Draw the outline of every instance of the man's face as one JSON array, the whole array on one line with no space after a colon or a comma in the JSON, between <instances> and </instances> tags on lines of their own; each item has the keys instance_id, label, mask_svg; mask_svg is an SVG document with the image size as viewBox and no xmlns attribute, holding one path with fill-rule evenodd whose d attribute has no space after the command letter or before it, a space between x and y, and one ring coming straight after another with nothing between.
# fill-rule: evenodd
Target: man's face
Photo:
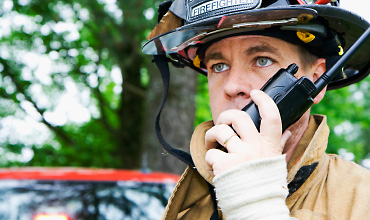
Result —
<instances>
[{"instance_id":1,"label":"man's face","mask_svg":"<svg viewBox=\"0 0 370 220\"><path fill-rule=\"evenodd\" d=\"M300 60L298 47L282 40L270 37L260 36L247 35L234 37L224 39L213 44L206 51L204 61L208 71L208 81L211 111L212 111L213 120L216 121L220 113L228 109L241 109L250 102L250 91L253 89L260 89L265 83L270 78L281 68L287 68L291 63L296 63L300 68L296 76L298 78L305 75L312 80L314 74L309 72L303 73L303 66Z\"/></svg>"}]
</instances>

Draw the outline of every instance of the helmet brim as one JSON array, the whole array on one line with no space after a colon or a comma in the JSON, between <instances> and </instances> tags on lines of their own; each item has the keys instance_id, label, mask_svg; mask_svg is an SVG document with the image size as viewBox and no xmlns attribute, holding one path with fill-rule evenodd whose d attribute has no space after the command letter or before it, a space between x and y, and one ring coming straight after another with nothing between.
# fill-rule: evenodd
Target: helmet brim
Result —
<instances>
[{"instance_id":1,"label":"helmet brim","mask_svg":"<svg viewBox=\"0 0 370 220\"><path fill-rule=\"evenodd\" d=\"M206 19L179 27L175 29L160 35L152 39L145 43L142 50L145 54L154 55L176 53L184 48L186 43L190 45L192 43L196 43L195 41L200 40L220 32L236 31L232 24L245 24L249 23L251 24L248 28L243 27L244 31L248 30L251 31L274 25L281 25L281 22L288 21L288 19L297 18L303 15L310 15L314 18L318 17L315 10L307 8L265 8L248 11L241 13L229 14L224 20L223 16ZM222 23L220 24L221 19Z\"/></svg>"},{"instance_id":2,"label":"helmet brim","mask_svg":"<svg viewBox=\"0 0 370 220\"><path fill-rule=\"evenodd\" d=\"M336 31L337 33L341 34L344 39L345 44L343 48L345 53L366 30L369 26L369 22L364 19L356 14L346 10L336 7L325 6L317 5L308 5L304 7L312 8L318 12L319 16L324 18L329 23L329 27ZM347 63L342 74L330 82L328 86L328 90L340 88L357 82L363 79L369 75L370 71L370 58L369 54L370 48L370 39L367 39L363 45L352 57Z\"/></svg>"},{"instance_id":3,"label":"helmet brim","mask_svg":"<svg viewBox=\"0 0 370 220\"><path fill-rule=\"evenodd\" d=\"M356 14L340 8L326 5L290 5L292 6L263 8L259 9L249 10L203 20L182 26L158 36L150 40L144 45L142 49L144 53L153 55L177 53L185 48L201 43L205 43L220 35L225 37L239 31L249 31L262 30L274 26L283 26L281 25L291 26L299 23L298 21L304 17L309 17L314 20L320 17L326 20L328 26L340 35L344 40L345 44L343 48L345 53L369 26L368 22ZM359 81L366 77L370 72L370 56L367 55L370 50L370 39L363 45L348 62L342 74L329 83L328 90L340 88ZM187 62L191 65L191 62Z\"/></svg>"}]
</instances>

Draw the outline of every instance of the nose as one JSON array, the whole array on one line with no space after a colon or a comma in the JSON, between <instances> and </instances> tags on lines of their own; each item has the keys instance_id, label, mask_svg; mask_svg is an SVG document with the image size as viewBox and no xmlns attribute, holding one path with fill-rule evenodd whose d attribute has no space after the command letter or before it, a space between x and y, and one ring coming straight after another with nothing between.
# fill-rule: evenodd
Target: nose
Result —
<instances>
[{"instance_id":1,"label":"nose","mask_svg":"<svg viewBox=\"0 0 370 220\"><path fill-rule=\"evenodd\" d=\"M228 99L239 99L243 100L246 99L250 99L250 91L256 87L252 84L253 80L249 77L253 77L251 75L246 73L241 70L235 69L230 69L230 70L224 82L224 91L225 97L226 95Z\"/></svg>"}]
</instances>

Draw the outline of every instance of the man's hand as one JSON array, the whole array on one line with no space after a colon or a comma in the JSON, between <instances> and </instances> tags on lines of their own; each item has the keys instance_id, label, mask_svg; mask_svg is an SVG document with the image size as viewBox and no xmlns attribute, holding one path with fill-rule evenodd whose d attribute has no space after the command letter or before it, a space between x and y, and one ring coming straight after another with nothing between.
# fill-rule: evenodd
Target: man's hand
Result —
<instances>
[{"instance_id":1,"label":"man's hand","mask_svg":"<svg viewBox=\"0 0 370 220\"><path fill-rule=\"evenodd\" d=\"M259 90L252 90L250 94L252 99L258 107L261 119L260 133L256 128L253 122L247 113L242 111L233 109L222 112L217 120L216 125L207 131L205 138L205 145L208 150L205 159L209 166L208 168L212 175L216 176L221 173L246 162L263 158L268 158L282 155L285 143L289 138L291 134L288 130L282 136L282 125L278 108L272 99L266 94ZM227 152L216 149L219 143L227 149Z\"/></svg>"}]
</instances>

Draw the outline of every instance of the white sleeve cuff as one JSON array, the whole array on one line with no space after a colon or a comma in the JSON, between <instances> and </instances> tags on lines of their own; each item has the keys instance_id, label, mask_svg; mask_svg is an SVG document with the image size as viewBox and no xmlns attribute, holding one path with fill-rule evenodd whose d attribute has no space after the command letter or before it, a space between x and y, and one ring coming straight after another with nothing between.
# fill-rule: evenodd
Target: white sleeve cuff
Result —
<instances>
[{"instance_id":1,"label":"white sleeve cuff","mask_svg":"<svg viewBox=\"0 0 370 220\"><path fill-rule=\"evenodd\" d=\"M288 194L287 181L286 182L287 172L285 154L277 157L258 160L248 162L216 176L213 180L215 187L218 204L228 220L240 220L244 219L253 220L271 219L278 220L285 220L289 219L289 210L285 204L285 200Z\"/></svg>"}]
</instances>

